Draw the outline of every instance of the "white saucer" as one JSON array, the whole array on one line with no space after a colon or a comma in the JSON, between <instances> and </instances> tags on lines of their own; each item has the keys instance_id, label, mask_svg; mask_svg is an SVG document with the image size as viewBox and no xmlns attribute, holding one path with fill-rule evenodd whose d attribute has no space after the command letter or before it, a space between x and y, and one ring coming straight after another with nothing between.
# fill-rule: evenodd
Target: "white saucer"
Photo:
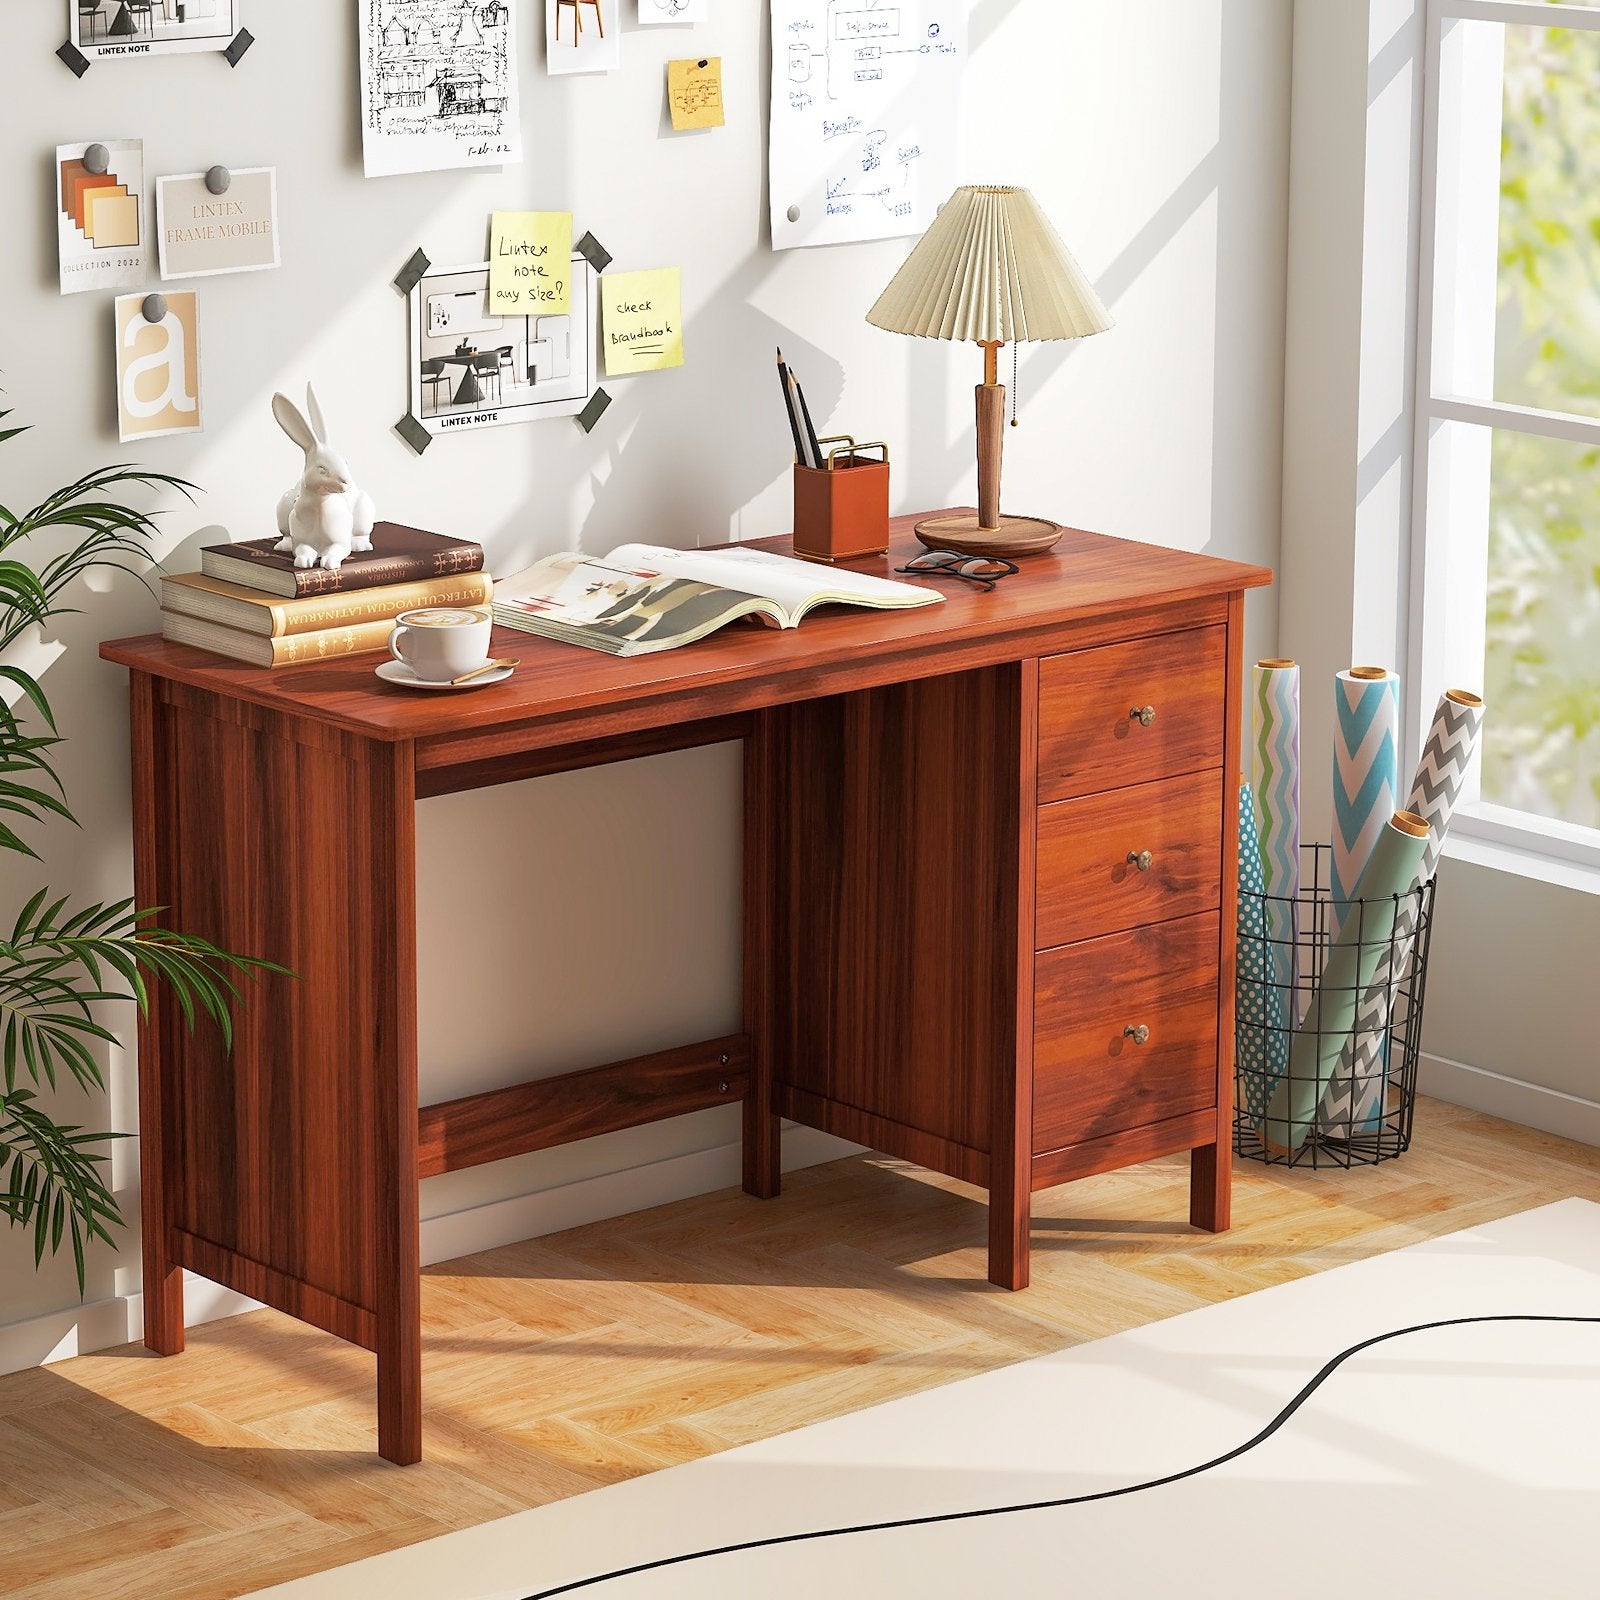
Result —
<instances>
[{"instance_id":1,"label":"white saucer","mask_svg":"<svg viewBox=\"0 0 1600 1600\"><path fill-rule=\"evenodd\" d=\"M512 675L514 668L507 666L491 672L486 672L466 683L456 684L447 680L437 681L420 678L409 666L397 660L389 660L375 667L376 675L390 683L410 688L434 691L471 690L503 682Z\"/></svg>"}]
</instances>

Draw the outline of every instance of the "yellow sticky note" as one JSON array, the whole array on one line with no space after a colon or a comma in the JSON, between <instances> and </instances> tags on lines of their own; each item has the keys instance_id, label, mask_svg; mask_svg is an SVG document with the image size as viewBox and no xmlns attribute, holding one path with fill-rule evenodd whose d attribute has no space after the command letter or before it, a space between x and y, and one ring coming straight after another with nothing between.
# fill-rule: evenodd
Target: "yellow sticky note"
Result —
<instances>
[{"instance_id":1,"label":"yellow sticky note","mask_svg":"<svg viewBox=\"0 0 1600 1600\"><path fill-rule=\"evenodd\" d=\"M568 212L494 212L491 229L489 308L490 315L569 314L572 247L572 214Z\"/></svg>"},{"instance_id":2,"label":"yellow sticky note","mask_svg":"<svg viewBox=\"0 0 1600 1600\"><path fill-rule=\"evenodd\" d=\"M668 61L668 90L673 128L678 131L722 127L725 121L723 103L721 57Z\"/></svg>"},{"instance_id":3,"label":"yellow sticky note","mask_svg":"<svg viewBox=\"0 0 1600 1600\"><path fill-rule=\"evenodd\" d=\"M603 337L607 377L679 367L684 363L681 310L681 272L677 267L608 275L602 278Z\"/></svg>"}]
</instances>

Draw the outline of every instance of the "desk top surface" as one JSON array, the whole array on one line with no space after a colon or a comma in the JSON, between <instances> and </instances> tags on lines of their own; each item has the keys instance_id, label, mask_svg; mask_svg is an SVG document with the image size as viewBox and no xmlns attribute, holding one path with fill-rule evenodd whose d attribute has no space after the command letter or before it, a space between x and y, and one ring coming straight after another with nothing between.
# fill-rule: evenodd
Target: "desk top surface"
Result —
<instances>
[{"instance_id":1,"label":"desk top surface","mask_svg":"<svg viewBox=\"0 0 1600 1600\"><path fill-rule=\"evenodd\" d=\"M274 669L258 668L151 635L103 643L100 655L127 668L380 740L392 741L485 731L513 722L580 720L587 713L670 699L681 701L681 721L718 712L732 684L747 701L804 698L809 693L840 692L853 684L826 681L848 671L882 682L885 665L920 657L914 676L927 675L930 656L963 653L947 670L969 664L970 646L982 644L995 661L1030 656L1029 634L1217 597L1272 582L1267 568L1071 529L1053 551L1021 561L1021 570L988 593L956 580L918 579L946 596L946 603L905 612L830 607L811 615L794 631L733 625L701 642L659 654L621 659L497 626L492 653L519 656L521 664L509 681L455 694L424 693L388 684L375 676L376 656L367 654ZM855 570L887 576L921 550L912 530L920 515L894 519L889 555L848 563ZM786 537L751 542L753 547L789 553Z\"/></svg>"}]
</instances>

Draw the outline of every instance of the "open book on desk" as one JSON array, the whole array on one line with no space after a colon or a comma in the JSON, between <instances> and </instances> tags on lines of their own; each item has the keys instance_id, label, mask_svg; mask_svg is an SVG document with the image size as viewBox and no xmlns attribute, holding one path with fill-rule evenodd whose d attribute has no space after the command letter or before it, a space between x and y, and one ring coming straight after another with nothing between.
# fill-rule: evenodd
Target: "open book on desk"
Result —
<instances>
[{"instance_id":1,"label":"open book on desk","mask_svg":"<svg viewBox=\"0 0 1600 1600\"><path fill-rule=\"evenodd\" d=\"M753 549L688 551L628 543L599 558L570 553L553 556L496 583L492 609L496 622L542 636L625 657L673 649L700 639L730 623L749 617L778 628L794 628L814 608L835 603L877 609L904 609L942 603L943 595L933 590L838 568L825 569L788 557Z\"/></svg>"}]
</instances>

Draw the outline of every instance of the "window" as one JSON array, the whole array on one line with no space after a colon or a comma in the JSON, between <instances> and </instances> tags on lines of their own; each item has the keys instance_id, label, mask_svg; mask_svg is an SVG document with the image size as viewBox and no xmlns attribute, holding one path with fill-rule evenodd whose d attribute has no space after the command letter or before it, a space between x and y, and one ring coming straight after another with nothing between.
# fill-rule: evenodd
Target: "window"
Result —
<instances>
[{"instance_id":1,"label":"window","mask_svg":"<svg viewBox=\"0 0 1600 1600\"><path fill-rule=\"evenodd\" d=\"M1464 833L1600 866L1600 9L1516 0L1432 0L1429 13L1420 266L1414 599L1412 641L1413 726L1423 726L1442 687L1483 685L1488 707L1476 784L1454 826Z\"/></svg>"}]
</instances>

